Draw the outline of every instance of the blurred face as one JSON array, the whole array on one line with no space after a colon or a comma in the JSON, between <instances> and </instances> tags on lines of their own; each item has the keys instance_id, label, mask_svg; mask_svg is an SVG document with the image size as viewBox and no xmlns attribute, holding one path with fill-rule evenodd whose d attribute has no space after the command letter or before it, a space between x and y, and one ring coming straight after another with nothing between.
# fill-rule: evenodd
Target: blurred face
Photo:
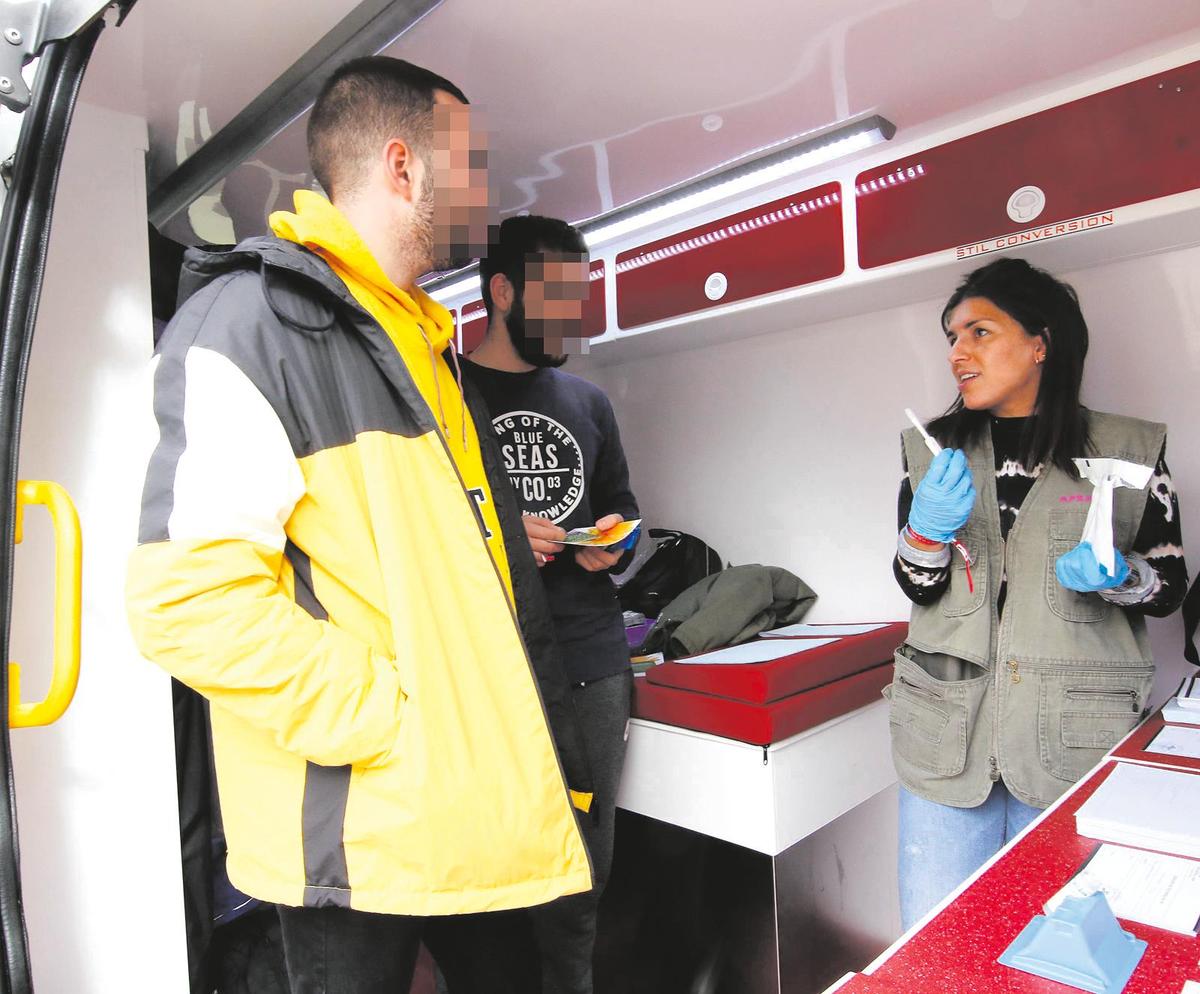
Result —
<instances>
[{"instance_id":1,"label":"blurred face","mask_svg":"<svg viewBox=\"0 0 1200 994\"><path fill-rule=\"evenodd\" d=\"M432 228L432 254L435 269L448 269L464 265L487 252L488 226L491 218L487 168L488 142L480 111L441 91L435 94L432 168L428 171L423 195L429 197L424 209Z\"/></svg>"},{"instance_id":2,"label":"blurred face","mask_svg":"<svg viewBox=\"0 0 1200 994\"><path fill-rule=\"evenodd\" d=\"M544 253L529 258L526 263L523 302L524 337L529 344L547 356L556 358L583 352L583 310L590 288L588 257L575 254Z\"/></svg>"},{"instance_id":3,"label":"blurred face","mask_svg":"<svg viewBox=\"0 0 1200 994\"><path fill-rule=\"evenodd\" d=\"M945 333L950 347L948 362L965 407L972 410L985 410L999 417L1022 417L1033 413L1040 384L1045 353L1045 341L1041 336L1028 334L1022 325L986 298L971 297L964 300L951 313Z\"/></svg>"}]
</instances>

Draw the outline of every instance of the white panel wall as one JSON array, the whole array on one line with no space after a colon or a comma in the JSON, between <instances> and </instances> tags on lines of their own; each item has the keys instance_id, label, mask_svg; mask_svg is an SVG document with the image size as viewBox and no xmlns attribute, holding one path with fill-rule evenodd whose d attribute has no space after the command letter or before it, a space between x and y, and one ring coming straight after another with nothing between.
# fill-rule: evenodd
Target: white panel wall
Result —
<instances>
[{"instance_id":1,"label":"white panel wall","mask_svg":"<svg viewBox=\"0 0 1200 994\"><path fill-rule=\"evenodd\" d=\"M731 562L782 565L799 574L820 593L812 621L906 619L909 605L893 581L890 565L896 534L896 493L900 475L899 440L905 405L930 418L954 398L938 323L941 307L954 286L950 276L943 296L915 304L763 336L599 368L579 367L609 392L617 412L637 494L650 524L681 528L703 537ZM1182 496L1184 536L1195 570L1200 563L1200 250L1195 247L1063 274L1079 290L1092 335L1083 401L1095 408L1166 421L1171 429L1167 457ZM1183 667L1179 616L1151 623L1160 668L1159 697Z\"/></svg>"},{"instance_id":2,"label":"white panel wall","mask_svg":"<svg viewBox=\"0 0 1200 994\"><path fill-rule=\"evenodd\" d=\"M21 456L22 479L52 479L67 487L81 515L84 549L82 673L76 700L57 725L12 731L25 905L35 985L39 991L99 994L128 991L179 994L187 989L170 687L166 675L138 656L128 631L123 604L125 564L136 539L141 486L153 431L147 368L152 347L144 166L146 127L141 119L81 103L77 111L62 176L26 397ZM18 551L12 657L22 663L27 700L39 697L47 685L52 648L49 631L52 541L44 509L27 512L27 536Z\"/></svg>"}]
</instances>

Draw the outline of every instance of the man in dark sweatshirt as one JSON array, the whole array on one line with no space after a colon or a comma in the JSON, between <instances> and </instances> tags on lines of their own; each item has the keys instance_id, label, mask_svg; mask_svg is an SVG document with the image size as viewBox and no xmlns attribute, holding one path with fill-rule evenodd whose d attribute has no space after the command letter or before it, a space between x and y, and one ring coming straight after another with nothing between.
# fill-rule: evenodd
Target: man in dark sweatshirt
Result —
<instances>
[{"instance_id":1,"label":"man in dark sweatshirt","mask_svg":"<svg viewBox=\"0 0 1200 994\"><path fill-rule=\"evenodd\" d=\"M465 375L477 385L490 410L510 479L519 496L530 541L544 581L594 780L593 817L583 819L596 882L592 892L561 899L531 912L542 962L543 994L591 994L597 905L611 866L616 793L623 761L633 682L622 614L609 573L623 557L621 549L573 548L560 544L569 529L594 525L603 530L639 516L611 402L597 386L560 370L575 342L582 337L582 312L589 285L588 252L581 233L563 221L531 216L505 219L480 265L483 298L489 317L488 335L463 366Z\"/></svg>"}]
</instances>

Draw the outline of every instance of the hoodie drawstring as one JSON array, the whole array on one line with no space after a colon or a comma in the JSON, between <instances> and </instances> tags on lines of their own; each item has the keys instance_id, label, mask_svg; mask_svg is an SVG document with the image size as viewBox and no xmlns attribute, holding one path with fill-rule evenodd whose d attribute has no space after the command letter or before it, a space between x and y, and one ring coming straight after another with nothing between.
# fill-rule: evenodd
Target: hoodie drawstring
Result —
<instances>
[{"instance_id":1,"label":"hoodie drawstring","mask_svg":"<svg viewBox=\"0 0 1200 994\"><path fill-rule=\"evenodd\" d=\"M427 346L434 382L439 417L443 435L448 441L449 431L444 408L437 363L437 357L432 342L423 325L418 322L420 333ZM463 384L462 373L456 349L450 348L460 400L461 445L464 453L468 451L466 424L466 414L465 399L462 388Z\"/></svg>"},{"instance_id":2,"label":"hoodie drawstring","mask_svg":"<svg viewBox=\"0 0 1200 994\"><path fill-rule=\"evenodd\" d=\"M446 421L441 390L436 361L436 355L430 338L426 332L424 326L418 322L420 333L427 346L430 364L433 375L439 418L444 438L448 436L448 426Z\"/></svg>"},{"instance_id":3,"label":"hoodie drawstring","mask_svg":"<svg viewBox=\"0 0 1200 994\"><path fill-rule=\"evenodd\" d=\"M466 417L465 396L463 392L463 377L457 349L452 347L450 351L460 398L460 417L462 429L462 440L463 452L467 451Z\"/></svg>"}]
</instances>

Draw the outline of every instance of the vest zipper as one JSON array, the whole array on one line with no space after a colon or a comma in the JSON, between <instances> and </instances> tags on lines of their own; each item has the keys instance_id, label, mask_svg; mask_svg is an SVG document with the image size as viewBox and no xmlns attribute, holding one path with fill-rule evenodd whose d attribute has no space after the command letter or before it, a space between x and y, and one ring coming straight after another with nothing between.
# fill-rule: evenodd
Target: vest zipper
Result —
<instances>
[{"instance_id":1,"label":"vest zipper","mask_svg":"<svg viewBox=\"0 0 1200 994\"><path fill-rule=\"evenodd\" d=\"M944 697L931 689L913 682L900 675L897 681L904 687L915 695L933 701L943 701Z\"/></svg>"},{"instance_id":2,"label":"vest zipper","mask_svg":"<svg viewBox=\"0 0 1200 994\"><path fill-rule=\"evenodd\" d=\"M1067 698L1078 700L1094 700L1098 698L1113 698L1121 700L1127 700L1130 704L1132 712L1136 713L1140 711L1137 692L1132 690L1112 690L1105 688L1068 688L1065 693Z\"/></svg>"},{"instance_id":3,"label":"vest zipper","mask_svg":"<svg viewBox=\"0 0 1200 994\"><path fill-rule=\"evenodd\" d=\"M989 758L990 769L989 776L992 782L999 782L1001 778L999 766L999 751L1001 712L1001 680L1002 668L996 664L993 694L993 739L992 754ZM998 662L1000 643L1003 637L1002 621L998 607L998 596L992 608L995 612L996 640L996 652L994 657ZM1003 589L1007 579L1007 540L1001 537L1001 566L1000 583L996 591ZM1014 683L1019 682L1020 678L1015 661L1010 661L1009 668ZM988 449L990 454L991 445L989 437ZM988 591L989 596L993 596L990 587ZM997 534L1001 533L998 526Z\"/></svg>"}]
</instances>

